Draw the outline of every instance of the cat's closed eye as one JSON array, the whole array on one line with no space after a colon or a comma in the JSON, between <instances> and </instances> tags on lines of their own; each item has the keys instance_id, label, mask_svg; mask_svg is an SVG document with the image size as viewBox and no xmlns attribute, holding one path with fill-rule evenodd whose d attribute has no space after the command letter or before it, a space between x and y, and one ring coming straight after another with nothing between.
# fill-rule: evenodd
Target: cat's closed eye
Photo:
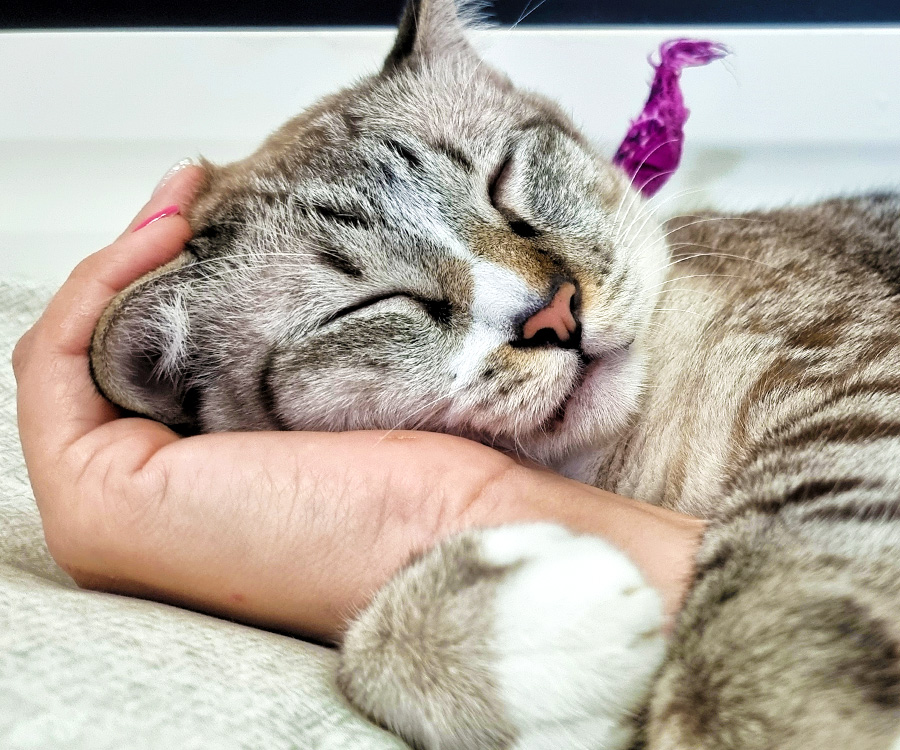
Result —
<instances>
[{"instance_id":1,"label":"cat's closed eye","mask_svg":"<svg viewBox=\"0 0 900 750\"><path fill-rule=\"evenodd\" d=\"M528 238L533 238L541 234L536 228L522 218L511 208L508 194L514 159L513 154L508 154L495 171L488 183L488 197L493 208L500 213L507 222L511 231L519 237Z\"/></svg>"},{"instance_id":2,"label":"cat's closed eye","mask_svg":"<svg viewBox=\"0 0 900 750\"><path fill-rule=\"evenodd\" d=\"M421 306L428 315L435 322L443 326L450 325L453 313L453 307L451 301L425 298L412 293L395 291L367 297L353 304L344 307L328 316L322 323L323 326L359 311L393 299L405 299L417 305Z\"/></svg>"}]
</instances>

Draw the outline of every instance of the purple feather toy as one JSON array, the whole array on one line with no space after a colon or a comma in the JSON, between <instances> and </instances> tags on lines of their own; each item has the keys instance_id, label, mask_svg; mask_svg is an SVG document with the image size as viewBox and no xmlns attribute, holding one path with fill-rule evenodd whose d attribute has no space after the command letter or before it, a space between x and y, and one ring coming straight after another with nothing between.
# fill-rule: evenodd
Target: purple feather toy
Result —
<instances>
[{"instance_id":1,"label":"purple feather toy","mask_svg":"<svg viewBox=\"0 0 900 750\"><path fill-rule=\"evenodd\" d=\"M679 84L681 70L686 67L703 66L730 53L723 44L703 40L677 39L665 42L659 47L660 63L654 66L655 73L648 99L640 115L635 119L612 161L632 178L632 185L647 197L654 195L669 179L680 163L684 137L683 127L691 112L685 107Z\"/></svg>"}]
</instances>

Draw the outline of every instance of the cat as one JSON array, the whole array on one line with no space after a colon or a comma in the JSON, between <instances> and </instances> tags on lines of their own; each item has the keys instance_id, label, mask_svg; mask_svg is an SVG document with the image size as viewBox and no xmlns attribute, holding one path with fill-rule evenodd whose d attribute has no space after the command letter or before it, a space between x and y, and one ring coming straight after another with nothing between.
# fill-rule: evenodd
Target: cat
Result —
<instances>
[{"instance_id":1,"label":"cat","mask_svg":"<svg viewBox=\"0 0 900 750\"><path fill-rule=\"evenodd\" d=\"M411 0L382 71L318 103L274 133L254 155L228 166L213 166L189 218L196 233L179 259L133 284L112 302L94 333L91 362L96 384L113 402L184 431L415 428L452 433L516 451L597 487L708 519L689 594L668 641L663 636L660 598L628 558L609 544L547 523L477 529L452 537L399 572L348 628L337 682L354 705L419 748L727 750L900 747L900 252L900 196L879 194L769 212L679 217L665 225L552 101L516 87L480 59L466 38L467 11L450 0Z\"/></svg>"}]
</instances>

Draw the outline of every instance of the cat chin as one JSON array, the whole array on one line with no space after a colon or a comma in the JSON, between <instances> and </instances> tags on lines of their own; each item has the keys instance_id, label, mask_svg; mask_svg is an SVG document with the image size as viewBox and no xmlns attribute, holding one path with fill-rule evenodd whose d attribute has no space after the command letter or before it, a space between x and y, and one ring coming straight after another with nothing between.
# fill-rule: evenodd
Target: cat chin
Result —
<instances>
[{"instance_id":1,"label":"cat chin","mask_svg":"<svg viewBox=\"0 0 900 750\"><path fill-rule=\"evenodd\" d=\"M645 368L643 355L633 349L614 353L592 364L579 388L569 398L561 418L556 417L540 426L531 439L521 441L531 458L552 466L559 466L574 459L601 453L614 442L630 423L638 408Z\"/></svg>"}]
</instances>

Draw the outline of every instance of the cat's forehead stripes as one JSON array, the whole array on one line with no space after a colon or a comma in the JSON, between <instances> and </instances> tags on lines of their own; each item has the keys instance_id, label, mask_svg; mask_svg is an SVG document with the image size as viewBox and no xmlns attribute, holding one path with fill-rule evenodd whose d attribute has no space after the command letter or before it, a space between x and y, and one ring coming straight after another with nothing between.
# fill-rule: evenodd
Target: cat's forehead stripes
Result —
<instances>
[{"instance_id":1,"label":"cat's forehead stripes","mask_svg":"<svg viewBox=\"0 0 900 750\"><path fill-rule=\"evenodd\" d=\"M355 279L359 279L363 277L363 271L360 265L343 249L332 245L327 247L320 244L314 249L320 261L338 272Z\"/></svg>"},{"instance_id":2,"label":"cat's forehead stripes","mask_svg":"<svg viewBox=\"0 0 900 750\"><path fill-rule=\"evenodd\" d=\"M399 136L393 133L385 136L377 137L374 140L404 161L412 171L422 173L430 167L422 161L433 156L445 157L456 168L468 175L475 173L475 166L472 160L460 146L453 145L443 139L432 142L419 138L415 139L408 135Z\"/></svg>"},{"instance_id":3,"label":"cat's forehead stripes","mask_svg":"<svg viewBox=\"0 0 900 750\"><path fill-rule=\"evenodd\" d=\"M460 148L442 140L431 145L435 150L443 154L465 171L472 174L475 170L475 166L469 157Z\"/></svg>"}]
</instances>

